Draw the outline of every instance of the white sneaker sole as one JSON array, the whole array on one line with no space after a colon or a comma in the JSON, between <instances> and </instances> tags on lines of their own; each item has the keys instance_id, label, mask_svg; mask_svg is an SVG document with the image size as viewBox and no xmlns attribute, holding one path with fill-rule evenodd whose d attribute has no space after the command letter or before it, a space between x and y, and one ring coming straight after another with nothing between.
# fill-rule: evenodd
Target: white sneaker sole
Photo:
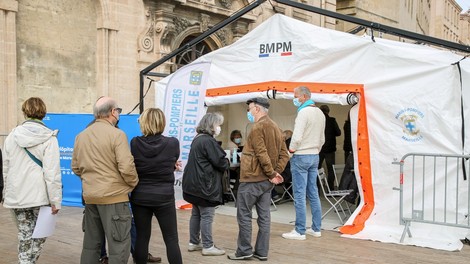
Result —
<instances>
[{"instance_id":1,"label":"white sneaker sole","mask_svg":"<svg viewBox=\"0 0 470 264\"><path fill-rule=\"evenodd\" d=\"M306 237L305 236L301 237L297 237L285 236L283 233L282 237L286 239L295 240L306 240Z\"/></svg>"}]
</instances>

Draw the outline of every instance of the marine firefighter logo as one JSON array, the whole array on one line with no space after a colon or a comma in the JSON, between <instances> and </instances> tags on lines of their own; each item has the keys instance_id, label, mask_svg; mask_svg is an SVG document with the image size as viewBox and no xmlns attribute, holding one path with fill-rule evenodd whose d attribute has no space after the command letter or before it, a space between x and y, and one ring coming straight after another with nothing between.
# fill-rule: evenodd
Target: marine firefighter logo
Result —
<instances>
[{"instance_id":1,"label":"marine firefighter logo","mask_svg":"<svg viewBox=\"0 0 470 264\"><path fill-rule=\"evenodd\" d=\"M199 85L201 84L203 72L201 71L191 71L189 82L192 85Z\"/></svg>"},{"instance_id":2,"label":"marine firefighter logo","mask_svg":"<svg viewBox=\"0 0 470 264\"><path fill-rule=\"evenodd\" d=\"M402 130L403 134L401 138L404 140L411 142L415 142L419 141L423 139L423 137L420 132L419 125L419 120L424 118L424 114L416 108L407 108L402 110L396 115L396 119L401 120L402 126Z\"/></svg>"}]
</instances>

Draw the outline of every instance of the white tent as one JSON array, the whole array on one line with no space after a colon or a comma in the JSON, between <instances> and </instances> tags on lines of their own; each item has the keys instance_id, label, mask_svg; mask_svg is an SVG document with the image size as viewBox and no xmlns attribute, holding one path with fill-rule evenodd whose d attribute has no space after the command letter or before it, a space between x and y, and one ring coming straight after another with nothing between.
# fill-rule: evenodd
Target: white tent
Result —
<instances>
[{"instance_id":1,"label":"white tent","mask_svg":"<svg viewBox=\"0 0 470 264\"><path fill-rule=\"evenodd\" d=\"M352 119L353 143L355 151L356 174L360 182L362 203L341 230L344 236L398 243L403 227L398 224L399 193L391 188L399 186L399 167L391 163L409 152L450 153L456 154L469 153L470 131L469 111L470 93L470 63L468 59L460 62L463 86L457 63L463 57L448 51L423 46L367 37L362 37L318 27L278 14L272 17L233 44L210 53L198 59L193 63L210 62L211 66L207 78L206 105L212 105L242 102L255 95L266 96L271 99L292 98L293 88L302 85L309 87L315 95L317 101L345 104L345 95L352 92L358 94L359 104L352 109ZM466 229L419 224L413 227L413 239L407 239L405 243L452 250L460 249L462 245L459 239L468 234ZM156 101L159 108L165 105L165 93L170 76L157 83ZM400 116L412 112L416 117L414 125L420 129L408 135ZM465 117L465 147L462 146L462 97ZM460 216L465 219L465 212Z\"/></svg>"}]
</instances>

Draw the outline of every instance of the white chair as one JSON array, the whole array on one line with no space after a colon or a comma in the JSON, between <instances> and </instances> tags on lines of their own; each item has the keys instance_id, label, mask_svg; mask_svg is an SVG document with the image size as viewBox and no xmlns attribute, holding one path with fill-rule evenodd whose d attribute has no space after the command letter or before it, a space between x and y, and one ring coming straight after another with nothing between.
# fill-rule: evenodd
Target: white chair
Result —
<instances>
[{"instance_id":1,"label":"white chair","mask_svg":"<svg viewBox=\"0 0 470 264\"><path fill-rule=\"evenodd\" d=\"M345 167L345 164L333 164L332 167L333 167L333 171L335 178L335 186L339 187L340 180L340 176L341 177Z\"/></svg>"},{"instance_id":2,"label":"white chair","mask_svg":"<svg viewBox=\"0 0 470 264\"><path fill-rule=\"evenodd\" d=\"M324 197L330 205L330 208L322 215L322 219L329 213L334 210L336 212L341 224L344 224L344 219L349 216L346 213L346 209L351 216L351 212L348 203L343 199L354 190L341 190L335 191L331 190L328 184L327 177L323 168L318 169L318 177L320 184ZM344 201L347 204L342 205Z\"/></svg>"}]
</instances>

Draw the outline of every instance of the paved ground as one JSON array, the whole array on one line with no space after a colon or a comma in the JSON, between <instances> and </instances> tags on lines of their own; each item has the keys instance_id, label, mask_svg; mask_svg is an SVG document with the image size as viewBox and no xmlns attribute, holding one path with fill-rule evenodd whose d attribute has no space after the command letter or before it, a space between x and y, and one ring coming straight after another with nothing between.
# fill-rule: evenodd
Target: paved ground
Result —
<instances>
[{"instance_id":1,"label":"paved ground","mask_svg":"<svg viewBox=\"0 0 470 264\"><path fill-rule=\"evenodd\" d=\"M271 227L270 253L268 263L398 263L402 264L413 263L467 263L470 259L470 246L465 246L461 252L450 252L431 249L343 238L336 231L323 231L321 238L308 237L306 241L292 241L281 238L281 233L291 230L292 225L273 223ZM55 234L48 239L38 264L67 263L73 264L78 263L81 250L83 234L81 230L82 208L66 207L61 210ZM1 207L0 212L0 263L4 264L17 263L16 256L16 247L17 243L16 228L13 223L8 210ZM235 217L221 214L216 214L213 230L215 244L231 254L235 249L238 229ZM234 263L225 256L205 257L198 252L187 252L188 230L190 212L178 210L178 224L180 239L180 245L185 263ZM163 263L168 263L165 253L165 247L162 241L158 223L154 221L150 250L154 255L163 257ZM254 259L245 262L251 263L259 261ZM258 230L254 226L254 233Z\"/></svg>"}]
</instances>

